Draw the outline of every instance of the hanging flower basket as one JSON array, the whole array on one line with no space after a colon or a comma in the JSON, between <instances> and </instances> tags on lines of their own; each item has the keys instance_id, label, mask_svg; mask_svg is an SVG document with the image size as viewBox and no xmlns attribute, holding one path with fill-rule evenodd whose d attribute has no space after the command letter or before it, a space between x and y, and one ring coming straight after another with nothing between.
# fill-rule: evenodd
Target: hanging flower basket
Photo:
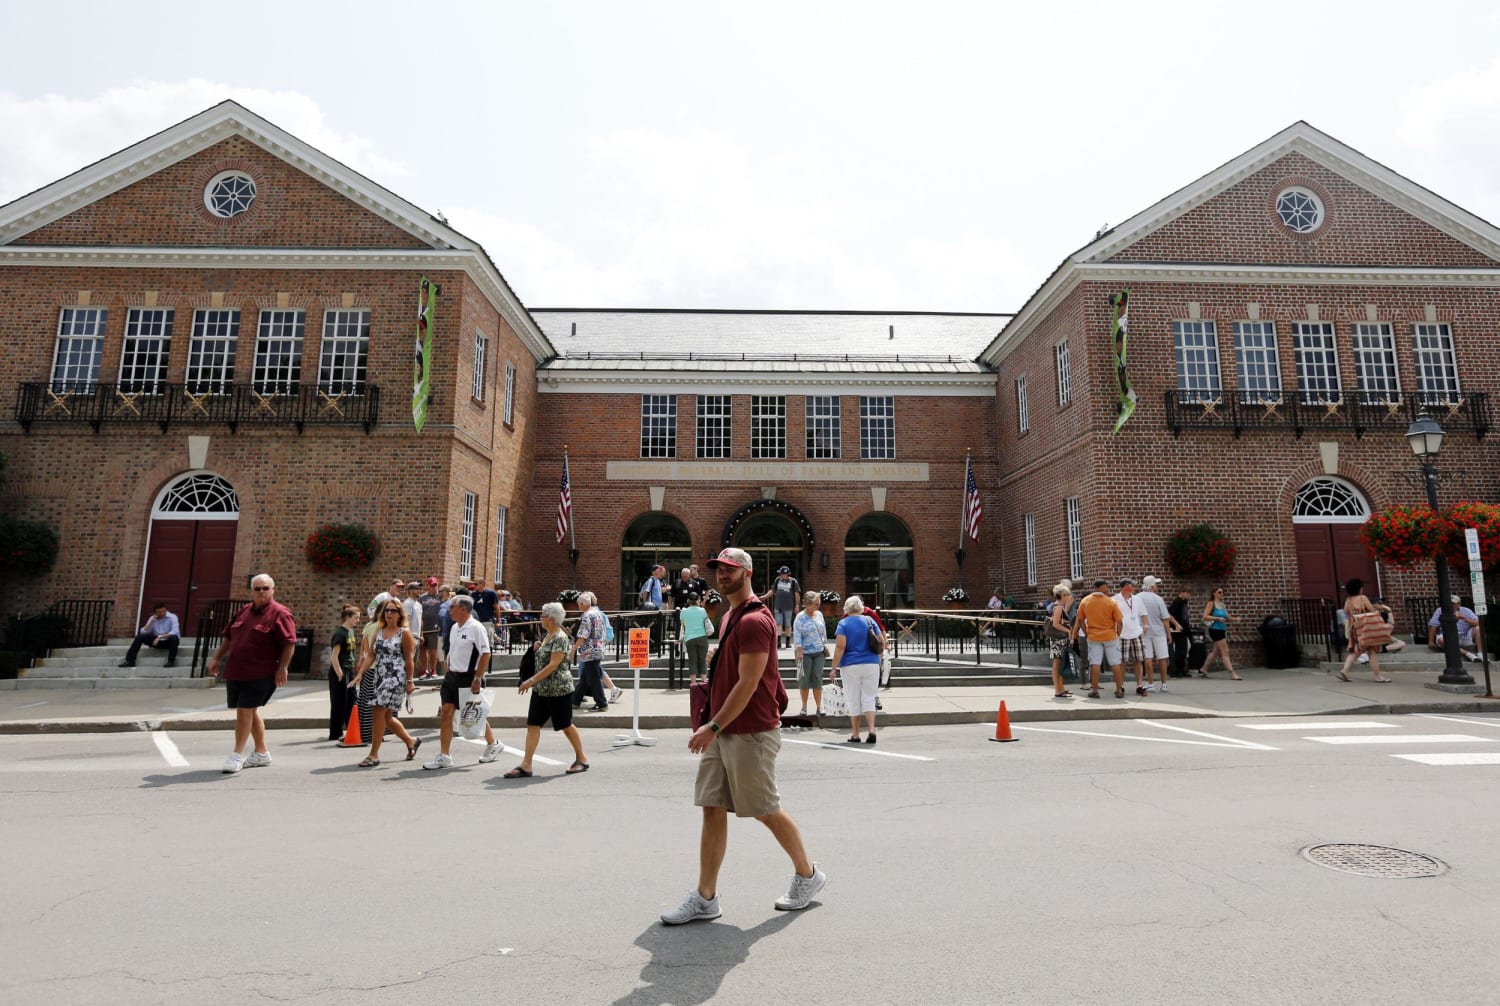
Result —
<instances>
[{"instance_id":1,"label":"hanging flower basket","mask_svg":"<svg viewBox=\"0 0 1500 1006\"><path fill-rule=\"evenodd\" d=\"M308 560L318 572L330 573L351 572L367 568L380 553L380 543L375 533L362 525L354 524L326 524L307 538L305 553Z\"/></svg>"},{"instance_id":2,"label":"hanging flower basket","mask_svg":"<svg viewBox=\"0 0 1500 1006\"><path fill-rule=\"evenodd\" d=\"M1500 506L1482 502L1464 501L1455 504L1444 511L1442 515L1448 526L1448 539L1446 543L1446 555L1456 570L1466 572L1468 568L1468 558L1464 530L1471 527L1478 531L1482 565L1487 569L1500 564Z\"/></svg>"},{"instance_id":3,"label":"hanging flower basket","mask_svg":"<svg viewBox=\"0 0 1500 1006\"><path fill-rule=\"evenodd\" d=\"M954 606L960 606L970 601L970 596L963 587L951 587L942 596L942 600Z\"/></svg>"},{"instance_id":4,"label":"hanging flower basket","mask_svg":"<svg viewBox=\"0 0 1500 1006\"><path fill-rule=\"evenodd\" d=\"M1371 555L1383 562L1402 568L1410 568L1418 563L1432 558L1448 544L1451 526L1445 518L1424 504L1396 506L1374 515L1361 526L1360 539ZM1462 538L1461 531L1458 535L1461 548Z\"/></svg>"},{"instance_id":5,"label":"hanging flower basket","mask_svg":"<svg viewBox=\"0 0 1500 1006\"><path fill-rule=\"evenodd\" d=\"M1170 537L1165 544L1165 560L1175 575L1182 577L1199 577L1219 580L1233 571L1238 548L1226 536L1211 525L1204 523L1183 528Z\"/></svg>"},{"instance_id":6,"label":"hanging flower basket","mask_svg":"<svg viewBox=\"0 0 1500 1006\"><path fill-rule=\"evenodd\" d=\"M61 541L56 531L46 523L7 516L0 517L0 573L27 576L45 573L53 567L58 556Z\"/></svg>"}]
</instances>

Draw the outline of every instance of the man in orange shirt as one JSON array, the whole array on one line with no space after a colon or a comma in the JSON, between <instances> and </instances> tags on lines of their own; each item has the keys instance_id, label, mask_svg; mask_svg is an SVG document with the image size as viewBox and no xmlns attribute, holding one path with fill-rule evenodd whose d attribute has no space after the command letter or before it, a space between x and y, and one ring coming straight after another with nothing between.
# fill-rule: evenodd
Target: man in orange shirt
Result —
<instances>
[{"instance_id":1,"label":"man in orange shirt","mask_svg":"<svg viewBox=\"0 0 1500 1006\"><path fill-rule=\"evenodd\" d=\"M1086 635L1091 677L1091 688L1088 698L1099 699L1100 660L1108 658L1116 684L1115 698L1124 698L1124 671L1121 659L1120 633L1122 628L1121 612L1107 592L1107 580L1099 579L1093 582L1093 591L1080 603L1070 643L1081 630Z\"/></svg>"}]
</instances>

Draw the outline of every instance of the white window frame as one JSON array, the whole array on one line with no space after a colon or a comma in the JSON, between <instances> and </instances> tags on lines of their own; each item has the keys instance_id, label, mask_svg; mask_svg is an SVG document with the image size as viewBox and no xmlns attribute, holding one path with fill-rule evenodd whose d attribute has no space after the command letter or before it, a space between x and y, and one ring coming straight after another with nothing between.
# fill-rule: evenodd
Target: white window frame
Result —
<instances>
[{"instance_id":1,"label":"white window frame","mask_svg":"<svg viewBox=\"0 0 1500 1006\"><path fill-rule=\"evenodd\" d=\"M123 394L159 395L166 381L175 312L173 308L130 308L127 312L119 375L119 387Z\"/></svg>"},{"instance_id":2,"label":"white window frame","mask_svg":"<svg viewBox=\"0 0 1500 1006\"><path fill-rule=\"evenodd\" d=\"M465 579L472 578L475 540L475 524L477 512L477 494L465 491L464 496L464 506L459 558L460 576Z\"/></svg>"},{"instance_id":3,"label":"white window frame","mask_svg":"<svg viewBox=\"0 0 1500 1006\"><path fill-rule=\"evenodd\" d=\"M861 446L861 458L867 460L896 460L896 436L894 424L894 396L862 396L860 400Z\"/></svg>"},{"instance_id":4,"label":"white window frame","mask_svg":"<svg viewBox=\"0 0 1500 1006\"><path fill-rule=\"evenodd\" d=\"M1450 325L1446 323L1414 323L1411 327L1414 365L1419 399L1422 404L1457 404L1461 399L1461 389L1457 373L1455 349Z\"/></svg>"},{"instance_id":5,"label":"white window frame","mask_svg":"<svg viewBox=\"0 0 1500 1006\"><path fill-rule=\"evenodd\" d=\"M1333 404L1342 400L1342 384L1334 325L1330 322L1297 321L1292 323L1294 357L1298 388L1298 400L1304 404Z\"/></svg>"},{"instance_id":6,"label":"white window frame","mask_svg":"<svg viewBox=\"0 0 1500 1006\"><path fill-rule=\"evenodd\" d=\"M1274 321L1235 321L1232 326L1236 364L1239 401L1252 404L1260 404L1278 401L1282 396L1282 385L1279 361L1279 346Z\"/></svg>"},{"instance_id":7,"label":"white window frame","mask_svg":"<svg viewBox=\"0 0 1500 1006\"><path fill-rule=\"evenodd\" d=\"M1176 364L1178 402L1196 404L1222 400L1222 377L1217 342L1217 326L1214 320L1189 319L1173 321L1174 355Z\"/></svg>"},{"instance_id":8,"label":"white window frame","mask_svg":"<svg viewBox=\"0 0 1500 1006\"><path fill-rule=\"evenodd\" d=\"M1401 389L1393 330L1389 323L1362 322L1351 325L1351 344L1356 370L1356 387L1364 404L1393 404L1400 401Z\"/></svg>"},{"instance_id":9,"label":"white window frame","mask_svg":"<svg viewBox=\"0 0 1500 1006\"><path fill-rule=\"evenodd\" d=\"M1019 433L1024 434L1030 431L1029 411L1029 405L1026 374L1022 374L1015 379L1016 402Z\"/></svg>"},{"instance_id":10,"label":"white window frame","mask_svg":"<svg viewBox=\"0 0 1500 1006\"><path fill-rule=\"evenodd\" d=\"M1080 498L1076 496L1066 498L1065 503L1069 550L1070 578L1075 580L1083 578L1083 542Z\"/></svg>"},{"instance_id":11,"label":"white window frame","mask_svg":"<svg viewBox=\"0 0 1500 1006\"><path fill-rule=\"evenodd\" d=\"M300 387L300 377L305 335L305 312L301 310L273 309L260 311L252 373L252 389L260 395L287 395L297 393Z\"/></svg>"},{"instance_id":12,"label":"white window frame","mask_svg":"<svg viewBox=\"0 0 1500 1006\"><path fill-rule=\"evenodd\" d=\"M506 534L508 519L508 507L501 505L497 507L495 553L493 582L498 583L504 582L504 566L506 539Z\"/></svg>"},{"instance_id":13,"label":"white window frame","mask_svg":"<svg viewBox=\"0 0 1500 1006\"><path fill-rule=\"evenodd\" d=\"M1025 513L1023 517L1027 586L1035 586L1038 581L1035 517L1033 513Z\"/></svg>"},{"instance_id":14,"label":"white window frame","mask_svg":"<svg viewBox=\"0 0 1500 1006\"><path fill-rule=\"evenodd\" d=\"M755 459L784 459L786 455L786 396L751 396L751 457Z\"/></svg>"},{"instance_id":15,"label":"white window frame","mask_svg":"<svg viewBox=\"0 0 1500 1006\"><path fill-rule=\"evenodd\" d=\"M359 309L331 309L324 312L318 364L318 388L326 394L362 394L367 380L371 317L371 311Z\"/></svg>"},{"instance_id":16,"label":"white window frame","mask_svg":"<svg viewBox=\"0 0 1500 1006\"><path fill-rule=\"evenodd\" d=\"M641 401L640 458L676 458L677 415L677 395L642 394Z\"/></svg>"},{"instance_id":17,"label":"white window frame","mask_svg":"<svg viewBox=\"0 0 1500 1006\"><path fill-rule=\"evenodd\" d=\"M1070 347L1066 337L1054 345L1054 356L1057 384L1058 407L1068 406L1072 400Z\"/></svg>"},{"instance_id":18,"label":"white window frame","mask_svg":"<svg viewBox=\"0 0 1500 1006\"><path fill-rule=\"evenodd\" d=\"M503 406L502 421L508 425L512 425L514 420L514 395L516 367L507 361L504 373L503 396Z\"/></svg>"},{"instance_id":19,"label":"white window frame","mask_svg":"<svg viewBox=\"0 0 1500 1006\"><path fill-rule=\"evenodd\" d=\"M107 322L107 309L90 307L65 307L60 310L52 369L51 385L54 391L92 394L99 382L103 358L104 333Z\"/></svg>"},{"instance_id":20,"label":"white window frame","mask_svg":"<svg viewBox=\"0 0 1500 1006\"><path fill-rule=\"evenodd\" d=\"M841 458L841 396L805 396L806 456L808 460L837 460Z\"/></svg>"},{"instance_id":21,"label":"white window frame","mask_svg":"<svg viewBox=\"0 0 1500 1006\"><path fill-rule=\"evenodd\" d=\"M476 331L474 339L474 355L471 376L471 398L476 402L483 403L485 399L485 371L487 364L488 337L484 333Z\"/></svg>"},{"instance_id":22,"label":"white window frame","mask_svg":"<svg viewBox=\"0 0 1500 1006\"><path fill-rule=\"evenodd\" d=\"M189 394L226 394L230 392L234 381L240 320L239 309L211 308L195 310L194 314L184 386Z\"/></svg>"},{"instance_id":23,"label":"white window frame","mask_svg":"<svg viewBox=\"0 0 1500 1006\"><path fill-rule=\"evenodd\" d=\"M702 459L728 459L731 455L732 433L732 395L705 395L696 395L695 414L695 457Z\"/></svg>"}]
</instances>

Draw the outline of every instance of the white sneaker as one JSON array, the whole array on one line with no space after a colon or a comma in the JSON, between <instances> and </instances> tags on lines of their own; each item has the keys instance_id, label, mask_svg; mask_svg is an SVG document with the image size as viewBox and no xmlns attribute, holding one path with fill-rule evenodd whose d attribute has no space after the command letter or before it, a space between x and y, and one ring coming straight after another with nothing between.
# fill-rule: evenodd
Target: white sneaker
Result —
<instances>
[{"instance_id":1,"label":"white sneaker","mask_svg":"<svg viewBox=\"0 0 1500 1006\"><path fill-rule=\"evenodd\" d=\"M1157 689L1157 685L1154 683L1148 683L1144 686L1147 693L1152 692Z\"/></svg>"},{"instance_id":2,"label":"white sneaker","mask_svg":"<svg viewBox=\"0 0 1500 1006\"><path fill-rule=\"evenodd\" d=\"M241 769L244 763L243 757L238 753L232 753L226 759L222 769L222 773L229 774L238 773Z\"/></svg>"},{"instance_id":3,"label":"white sneaker","mask_svg":"<svg viewBox=\"0 0 1500 1006\"><path fill-rule=\"evenodd\" d=\"M794 911L806 908L811 902L813 898L826 885L827 877L815 862L812 877L804 877L794 872L787 895L776 900L774 906L777 910Z\"/></svg>"},{"instance_id":4,"label":"white sneaker","mask_svg":"<svg viewBox=\"0 0 1500 1006\"><path fill-rule=\"evenodd\" d=\"M431 761L424 764L423 768L427 770L437 770L449 768L453 767L453 761L450 755L440 753Z\"/></svg>"},{"instance_id":5,"label":"white sneaker","mask_svg":"<svg viewBox=\"0 0 1500 1006\"><path fill-rule=\"evenodd\" d=\"M1168 691L1168 686L1166 682L1161 682L1158 687L1160 692L1164 693Z\"/></svg>"},{"instance_id":6,"label":"white sneaker","mask_svg":"<svg viewBox=\"0 0 1500 1006\"><path fill-rule=\"evenodd\" d=\"M272 765L272 756L267 752L253 752L243 759L243 766L247 768L252 767L262 767Z\"/></svg>"},{"instance_id":7,"label":"white sneaker","mask_svg":"<svg viewBox=\"0 0 1500 1006\"><path fill-rule=\"evenodd\" d=\"M491 763L497 760L503 748L499 742L495 742L486 746L484 751L479 758L479 763Z\"/></svg>"},{"instance_id":8,"label":"white sneaker","mask_svg":"<svg viewBox=\"0 0 1500 1006\"><path fill-rule=\"evenodd\" d=\"M1356 662L1362 664L1369 664L1369 655L1366 653L1361 653L1358 657Z\"/></svg>"},{"instance_id":9,"label":"white sneaker","mask_svg":"<svg viewBox=\"0 0 1500 1006\"><path fill-rule=\"evenodd\" d=\"M1480 662L1482 658L1479 653L1471 651L1461 651L1464 658L1474 662Z\"/></svg>"},{"instance_id":10,"label":"white sneaker","mask_svg":"<svg viewBox=\"0 0 1500 1006\"><path fill-rule=\"evenodd\" d=\"M722 914L717 896L712 899L704 899L695 888L688 893L681 905L674 909L661 913L660 918L663 923L669 925L681 925L692 921L717 919Z\"/></svg>"},{"instance_id":11,"label":"white sneaker","mask_svg":"<svg viewBox=\"0 0 1500 1006\"><path fill-rule=\"evenodd\" d=\"M623 689L617 686L611 688L609 699L610 703L618 702L623 693Z\"/></svg>"}]
</instances>

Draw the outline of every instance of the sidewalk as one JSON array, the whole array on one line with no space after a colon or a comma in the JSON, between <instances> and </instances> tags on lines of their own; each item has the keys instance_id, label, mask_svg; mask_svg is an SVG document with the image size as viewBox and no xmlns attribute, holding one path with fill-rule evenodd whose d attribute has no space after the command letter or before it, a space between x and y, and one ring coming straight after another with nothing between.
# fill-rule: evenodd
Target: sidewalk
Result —
<instances>
[{"instance_id":1,"label":"sidewalk","mask_svg":"<svg viewBox=\"0 0 1500 1006\"><path fill-rule=\"evenodd\" d=\"M1172 679L1168 692L1114 699L1107 687L1103 699L1053 699L1051 685L990 685L963 687L900 687L881 693L885 710L878 716L881 726L993 723L1002 699L1013 722L1155 718L1304 716L1347 714L1372 715L1417 712L1500 712L1500 701L1426 688L1437 676L1429 671L1393 672L1393 684L1375 684L1366 677L1347 684L1318 669L1241 669L1246 680L1234 683L1225 677ZM0 734L148 730L231 729L234 717L224 706L221 686L201 689L36 690L0 691ZM327 731L327 684L319 681L291 681L264 710L267 727ZM689 727L687 691L641 690L640 725L644 731ZM496 687L492 725L501 730L523 729L528 699L503 685ZM574 720L581 728L630 729L634 695L628 688L621 701L604 713L580 712ZM416 713L402 719L411 728L436 728L437 688L424 685L414 697ZM793 691L791 711L799 709L798 695ZM827 720L842 729L844 720ZM1476 682L1484 680L1474 667Z\"/></svg>"}]
</instances>

